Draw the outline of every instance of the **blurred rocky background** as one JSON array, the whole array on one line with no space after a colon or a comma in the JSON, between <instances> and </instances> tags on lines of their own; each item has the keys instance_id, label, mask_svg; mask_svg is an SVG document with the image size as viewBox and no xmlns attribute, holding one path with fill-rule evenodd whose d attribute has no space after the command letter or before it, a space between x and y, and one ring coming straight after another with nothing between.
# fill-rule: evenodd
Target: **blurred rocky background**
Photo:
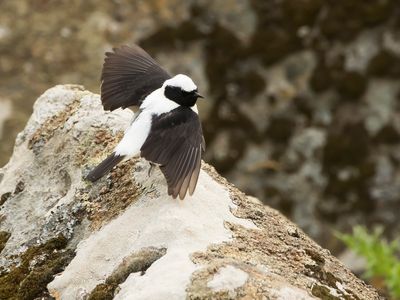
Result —
<instances>
[{"instance_id":1,"label":"blurred rocky background","mask_svg":"<svg viewBox=\"0 0 400 300\"><path fill-rule=\"evenodd\" d=\"M55 84L78 83L95 92L99 92L99 80L104 53L114 46L137 43L146 49L171 73L187 73L193 78L206 98L200 107L207 144L206 160L241 189L264 200L266 204L279 209L322 245L338 256L344 247L332 235L333 229L347 232L356 224L383 224L387 238L400 230L400 11L400 3L396 0L203 0L196 1L170 0L131 1L57 0L6 0L0 3L0 165L4 165L10 156L16 135L23 127L32 110L33 101L44 91Z\"/></svg>"}]
</instances>

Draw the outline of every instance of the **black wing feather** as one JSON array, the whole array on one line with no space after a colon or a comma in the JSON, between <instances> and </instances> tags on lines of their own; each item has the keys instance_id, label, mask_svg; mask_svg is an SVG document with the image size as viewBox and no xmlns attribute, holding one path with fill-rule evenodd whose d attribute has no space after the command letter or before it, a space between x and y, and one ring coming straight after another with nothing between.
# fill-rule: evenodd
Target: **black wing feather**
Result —
<instances>
[{"instance_id":1,"label":"black wing feather","mask_svg":"<svg viewBox=\"0 0 400 300\"><path fill-rule=\"evenodd\" d=\"M158 65L156 61L139 46L135 45L131 47L125 46L118 48L114 48L112 52L107 52L103 66L101 78L102 82L101 89L101 98L103 106L105 110L114 110L118 108L125 108L131 106L139 106L146 96L155 90L161 87L165 80L171 78L169 74L162 68Z\"/></svg>"},{"instance_id":2,"label":"black wing feather","mask_svg":"<svg viewBox=\"0 0 400 300\"><path fill-rule=\"evenodd\" d=\"M190 195L192 195L196 187L201 165L201 154L205 146L201 125L198 115L190 108L181 106L169 112L153 117L151 130L146 140L141 149L141 156L150 161L158 164L166 179L168 187L168 194L175 198L179 195L180 199L184 198L188 190Z\"/></svg>"}]
</instances>

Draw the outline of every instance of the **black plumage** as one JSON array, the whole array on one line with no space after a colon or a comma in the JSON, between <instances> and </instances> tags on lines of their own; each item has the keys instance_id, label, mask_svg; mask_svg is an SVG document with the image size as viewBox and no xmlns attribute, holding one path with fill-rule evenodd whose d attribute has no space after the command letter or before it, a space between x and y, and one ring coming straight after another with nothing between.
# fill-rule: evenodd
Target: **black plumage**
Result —
<instances>
[{"instance_id":1,"label":"black plumage","mask_svg":"<svg viewBox=\"0 0 400 300\"><path fill-rule=\"evenodd\" d=\"M200 96L197 92L197 88L189 77L181 74L172 77L162 68L139 46L135 45L131 47L125 46L115 49L111 52L107 52L102 71L101 100L105 110L112 110L134 106L140 107L147 96L156 90L161 88L166 80L170 79L158 99L160 107L166 107L164 101L172 101L180 106L164 113L158 112L157 105L151 106L154 110L151 114L151 121L149 134L140 149L129 151L133 148L118 149L122 142L117 146L115 151L88 174L87 179L93 182L99 179L125 158L129 158L138 155L159 166L166 179L168 187L168 194L183 199L188 191L191 196L196 188L201 166L201 159L205 144L200 121L198 115L192 108ZM149 113L145 106L140 108L136 116L144 112ZM135 118L131 126L135 124L141 118ZM149 98L150 102L156 98ZM188 86L193 89L188 91Z\"/></svg>"},{"instance_id":2,"label":"black plumage","mask_svg":"<svg viewBox=\"0 0 400 300\"><path fill-rule=\"evenodd\" d=\"M112 52L107 52L103 66L101 78L102 82L101 89L101 98L104 109L113 111L118 108L126 108L130 106L139 106L148 94L161 87L164 82L171 77L164 69L160 67L154 59L138 46L135 45L131 47L125 46L118 48L114 48Z\"/></svg>"},{"instance_id":3,"label":"black plumage","mask_svg":"<svg viewBox=\"0 0 400 300\"><path fill-rule=\"evenodd\" d=\"M117 155L113 152L94 169L86 176L86 179L92 182L95 182L107 173L115 166L124 159L124 156L121 156Z\"/></svg>"},{"instance_id":4,"label":"black plumage","mask_svg":"<svg viewBox=\"0 0 400 300\"><path fill-rule=\"evenodd\" d=\"M188 189L191 196L196 187L201 165L201 158L205 145L200 121L197 114L189 107L181 106L169 112L153 117L151 129L149 135L141 148L141 156L150 161L158 164L167 181L168 187L168 194L175 198L179 195L180 199L184 198Z\"/></svg>"}]
</instances>

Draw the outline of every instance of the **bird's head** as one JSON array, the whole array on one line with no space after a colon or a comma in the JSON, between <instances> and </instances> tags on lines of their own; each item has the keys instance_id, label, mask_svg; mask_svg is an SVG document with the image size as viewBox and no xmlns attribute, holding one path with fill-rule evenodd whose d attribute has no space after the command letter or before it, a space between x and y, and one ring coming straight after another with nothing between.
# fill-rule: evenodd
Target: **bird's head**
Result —
<instances>
[{"instance_id":1,"label":"bird's head","mask_svg":"<svg viewBox=\"0 0 400 300\"><path fill-rule=\"evenodd\" d=\"M198 98L203 98L198 92L197 86L194 83L191 78L187 76L182 74L178 74L170 79L166 80L163 85L165 97L179 104L179 105L191 107L195 104Z\"/></svg>"}]
</instances>

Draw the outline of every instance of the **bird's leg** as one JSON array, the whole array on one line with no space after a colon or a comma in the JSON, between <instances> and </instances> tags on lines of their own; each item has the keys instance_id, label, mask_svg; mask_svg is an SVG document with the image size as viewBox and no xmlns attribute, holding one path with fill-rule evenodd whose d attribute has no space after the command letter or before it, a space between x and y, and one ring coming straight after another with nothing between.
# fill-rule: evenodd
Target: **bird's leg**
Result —
<instances>
[{"instance_id":1,"label":"bird's leg","mask_svg":"<svg viewBox=\"0 0 400 300\"><path fill-rule=\"evenodd\" d=\"M150 163L150 167L148 171L148 177L150 177L154 168L154 167L157 165L151 162L148 163Z\"/></svg>"}]
</instances>

